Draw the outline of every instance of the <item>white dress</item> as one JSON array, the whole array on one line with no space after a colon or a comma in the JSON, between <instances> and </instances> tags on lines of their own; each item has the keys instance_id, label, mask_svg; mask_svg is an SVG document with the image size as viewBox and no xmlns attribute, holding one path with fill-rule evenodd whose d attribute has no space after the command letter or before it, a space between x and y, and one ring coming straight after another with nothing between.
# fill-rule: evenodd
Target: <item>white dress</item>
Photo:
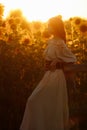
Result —
<instances>
[{"instance_id":1,"label":"white dress","mask_svg":"<svg viewBox=\"0 0 87 130\"><path fill-rule=\"evenodd\" d=\"M66 83L65 77L62 69L57 69L54 71L47 70L42 79L37 86L29 98L28 98L25 110L24 115L20 128L20 130L68 130L69 113L68 104L67 92ZM76 62L76 58L73 54L67 47L63 40L57 40L51 39L49 42L47 47L44 53L45 53L45 59L47 60L51 60L60 59L65 62Z\"/></svg>"}]
</instances>

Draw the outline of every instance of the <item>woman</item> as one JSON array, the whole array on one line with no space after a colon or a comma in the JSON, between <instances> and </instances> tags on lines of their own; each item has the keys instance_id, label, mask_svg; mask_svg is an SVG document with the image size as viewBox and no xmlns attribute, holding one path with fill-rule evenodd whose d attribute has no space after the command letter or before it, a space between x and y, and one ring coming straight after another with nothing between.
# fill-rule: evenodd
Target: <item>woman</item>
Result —
<instances>
[{"instance_id":1,"label":"woman","mask_svg":"<svg viewBox=\"0 0 87 130\"><path fill-rule=\"evenodd\" d=\"M24 115L20 129L21 130L68 130L69 126L68 127L69 115L68 103L67 92L65 76L63 70L63 63L68 63L72 62L72 63L76 62L76 58L70 50L68 49L66 43L65 45L66 39L66 38L64 26L63 21L58 17L52 17L48 22L48 29L50 33L52 36L50 40L49 39L48 44L44 52L44 58L46 62L46 72L43 77L39 84L37 86L34 91L29 98L28 98Z\"/></svg>"}]
</instances>

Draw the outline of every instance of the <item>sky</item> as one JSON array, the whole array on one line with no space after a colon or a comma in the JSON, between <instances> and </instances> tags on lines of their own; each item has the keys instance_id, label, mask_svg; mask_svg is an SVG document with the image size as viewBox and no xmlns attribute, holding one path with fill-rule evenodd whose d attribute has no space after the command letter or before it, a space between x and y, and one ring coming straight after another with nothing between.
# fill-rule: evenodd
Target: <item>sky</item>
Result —
<instances>
[{"instance_id":1,"label":"sky","mask_svg":"<svg viewBox=\"0 0 87 130\"><path fill-rule=\"evenodd\" d=\"M57 15L62 15L62 17L64 20L68 19L72 17L79 16L77 17L87 18L87 0L0 0L0 4L1 3L5 6L4 17L6 17L9 13L9 11L17 9L20 9L22 12L25 18L27 18L27 20L32 21L38 20L42 21L46 21L50 18Z\"/></svg>"}]
</instances>

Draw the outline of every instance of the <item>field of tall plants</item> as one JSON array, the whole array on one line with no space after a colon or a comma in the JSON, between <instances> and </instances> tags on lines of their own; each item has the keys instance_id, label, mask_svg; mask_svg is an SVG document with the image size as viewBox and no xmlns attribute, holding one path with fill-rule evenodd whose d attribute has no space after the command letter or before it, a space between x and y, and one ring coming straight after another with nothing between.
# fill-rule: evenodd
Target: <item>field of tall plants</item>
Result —
<instances>
[{"instance_id":1,"label":"field of tall plants","mask_svg":"<svg viewBox=\"0 0 87 130\"><path fill-rule=\"evenodd\" d=\"M15 10L10 13L7 18L3 18L4 7L0 3L0 130L18 130L22 119L27 99L35 88L45 72L44 67L44 61L43 52L47 44L46 43L49 37L49 35L46 30L47 26L47 22L34 21L30 22L26 20L23 16L21 11L19 10ZM67 43L66 43L68 46L76 56L77 58L77 63L82 64L87 64L87 19L85 19L78 17L74 17L64 21L66 32L67 39ZM76 74L76 84L75 88L71 87L69 92L70 112L70 117L76 117L76 116L84 118L87 122L87 74L85 71L84 73L80 72Z\"/></svg>"}]
</instances>

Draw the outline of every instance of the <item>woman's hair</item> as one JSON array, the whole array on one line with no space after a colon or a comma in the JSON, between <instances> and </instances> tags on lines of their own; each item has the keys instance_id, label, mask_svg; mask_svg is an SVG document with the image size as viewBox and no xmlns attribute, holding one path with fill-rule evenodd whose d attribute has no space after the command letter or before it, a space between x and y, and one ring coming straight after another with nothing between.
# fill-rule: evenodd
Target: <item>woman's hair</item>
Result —
<instances>
[{"instance_id":1,"label":"woman's hair","mask_svg":"<svg viewBox=\"0 0 87 130\"><path fill-rule=\"evenodd\" d=\"M66 36L64 24L61 18L57 16L55 17L50 18L48 22L48 26L52 28L53 32L53 34L64 40L66 43Z\"/></svg>"}]
</instances>

